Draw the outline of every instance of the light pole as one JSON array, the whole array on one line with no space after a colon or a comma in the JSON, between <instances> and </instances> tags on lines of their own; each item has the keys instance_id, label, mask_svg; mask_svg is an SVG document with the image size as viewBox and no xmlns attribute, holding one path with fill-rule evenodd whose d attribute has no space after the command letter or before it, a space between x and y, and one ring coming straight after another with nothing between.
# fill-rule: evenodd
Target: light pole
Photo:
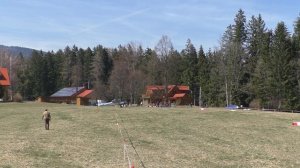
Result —
<instances>
[{"instance_id":1,"label":"light pole","mask_svg":"<svg viewBox=\"0 0 300 168\"><path fill-rule=\"evenodd\" d=\"M11 93L10 98L12 102L13 100L13 91L12 80L11 75L12 77L12 70L11 66L12 60L11 55L8 57L10 57L9 68L9 74L10 78L9 76L11 83L11 87L10 85L11 89Z\"/></svg>"}]
</instances>

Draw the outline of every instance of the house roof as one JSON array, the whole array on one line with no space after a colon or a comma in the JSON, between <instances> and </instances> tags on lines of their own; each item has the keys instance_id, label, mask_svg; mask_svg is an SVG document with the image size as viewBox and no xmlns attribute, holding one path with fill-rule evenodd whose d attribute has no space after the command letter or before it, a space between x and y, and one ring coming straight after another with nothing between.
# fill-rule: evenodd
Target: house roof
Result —
<instances>
[{"instance_id":1,"label":"house roof","mask_svg":"<svg viewBox=\"0 0 300 168\"><path fill-rule=\"evenodd\" d=\"M91 94L93 91L94 90L86 90L84 91L77 96L77 97L84 98Z\"/></svg>"},{"instance_id":2,"label":"house roof","mask_svg":"<svg viewBox=\"0 0 300 168\"><path fill-rule=\"evenodd\" d=\"M149 85L148 87L147 85L147 90L162 90L166 87L165 86L161 85ZM169 90L173 88L175 85L168 85L168 88Z\"/></svg>"},{"instance_id":3,"label":"house roof","mask_svg":"<svg viewBox=\"0 0 300 168\"><path fill-rule=\"evenodd\" d=\"M190 91L189 86L180 85L178 86L179 90L188 91L189 89Z\"/></svg>"},{"instance_id":4,"label":"house roof","mask_svg":"<svg viewBox=\"0 0 300 168\"><path fill-rule=\"evenodd\" d=\"M10 81L7 68L0 68L0 86L10 86Z\"/></svg>"},{"instance_id":5,"label":"house roof","mask_svg":"<svg viewBox=\"0 0 300 168\"><path fill-rule=\"evenodd\" d=\"M168 90L170 91L177 86L179 90L186 91L190 90L189 87L190 86L180 85L168 85ZM166 86L160 85L150 85L145 88L148 90L163 90L165 87Z\"/></svg>"},{"instance_id":6,"label":"house roof","mask_svg":"<svg viewBox=\"0 0 300 168\"><path fill-rule=\"evenodd\" d=\"M148 90L161 90L165 89L165 86L163 85L150 85L145 88ZM172 90L176 85L169 85L167 86L168 90Z\"/></svg>"},{"instance_id":7,"label":"house roof","mask_svg":"<svg viewBox=\"0 0 300 168\"><path fill-rule=\"evenodd\" d=\"M181 98L185 96L187 94L183 93L178 93L180 94L176 94L171 98Z\"/></svg>"},{"instance_id":8,"label":"house roof","mask_svg":"<svg viewBox=\"0 0 300 168\"><path fill-rule=\"evenodd\" d=\"M56 92L49 97L67 97L74 96L82 91L83 88L84 90L84 87L66 87L68 88L64 88Z\"/></svg>"}]
</instances>

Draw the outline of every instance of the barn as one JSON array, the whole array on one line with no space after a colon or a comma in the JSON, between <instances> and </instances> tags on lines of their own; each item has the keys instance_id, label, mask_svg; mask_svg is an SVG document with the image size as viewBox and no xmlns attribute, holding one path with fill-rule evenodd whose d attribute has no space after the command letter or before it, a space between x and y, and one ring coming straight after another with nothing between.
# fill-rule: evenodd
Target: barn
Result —
<instances>
[{"instance_id":1,"label":"barn","mask_svg":"<svg viewBox=\"0 0 300 168\"><path fill-rule=\"evenodd\" d=\"M160 85L148 85L150 86L146 86L146 90L145 94L142 95L143 102L142 102L144 106L160 106L163 102L165 98L166 95L167 97L168 103L170 103L176 105L189 105L192 101L190 94L190 91L189 86L179 85L168 85L167 87ZM165 94L166 91L164 90L167 90L167 94Z\"/></svg>"},{"instance_id":2,"label":"barn","mask_svg":"<svg viewBox=\"0 0 300 168\"><path fill-rule=\"evenodd\" d=\"M0 67L0 98L3 102L4 101L8 99L8 87L11 85L10 80L8 73L8 72L7 68Z\"/></svg>"}]
</instances>

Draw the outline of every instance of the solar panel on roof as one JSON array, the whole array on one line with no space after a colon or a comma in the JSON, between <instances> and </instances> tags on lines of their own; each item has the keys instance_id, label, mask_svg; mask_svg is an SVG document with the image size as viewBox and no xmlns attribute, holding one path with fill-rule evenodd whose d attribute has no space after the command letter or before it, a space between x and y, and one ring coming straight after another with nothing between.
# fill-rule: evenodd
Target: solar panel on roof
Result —
<instances>
[{"instance_id":1,"label":"solar panel on roof","mask_svg":"<svg viewBox=\"0 0 300 168\"><path fill-rule=\"evenodd\" d=\"M50 97L67 97L71 96L75 94L79 91L85 88L83 87L67 87L69 88L64 88L51 95Z\"/></svg>"}]
</instances>

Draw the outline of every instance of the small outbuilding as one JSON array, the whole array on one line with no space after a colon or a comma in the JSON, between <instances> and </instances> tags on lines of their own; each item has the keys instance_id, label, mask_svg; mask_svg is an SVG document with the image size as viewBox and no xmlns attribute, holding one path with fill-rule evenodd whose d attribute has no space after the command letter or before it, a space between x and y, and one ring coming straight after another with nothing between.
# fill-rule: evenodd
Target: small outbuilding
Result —
<instances>
[{"instance_id":1,"label":"small outbuilding","mask_svg":"<svg viewBox=\"0 0 300 168\"><path fill-rule=\"evenodd\" d=\"M89 101L92 97L94 92L92 91L94 90L86 90L84 91L78 95L77 96L77 103L75 104L80 105L89 105Z\"/></svg>"}]
</instances>

